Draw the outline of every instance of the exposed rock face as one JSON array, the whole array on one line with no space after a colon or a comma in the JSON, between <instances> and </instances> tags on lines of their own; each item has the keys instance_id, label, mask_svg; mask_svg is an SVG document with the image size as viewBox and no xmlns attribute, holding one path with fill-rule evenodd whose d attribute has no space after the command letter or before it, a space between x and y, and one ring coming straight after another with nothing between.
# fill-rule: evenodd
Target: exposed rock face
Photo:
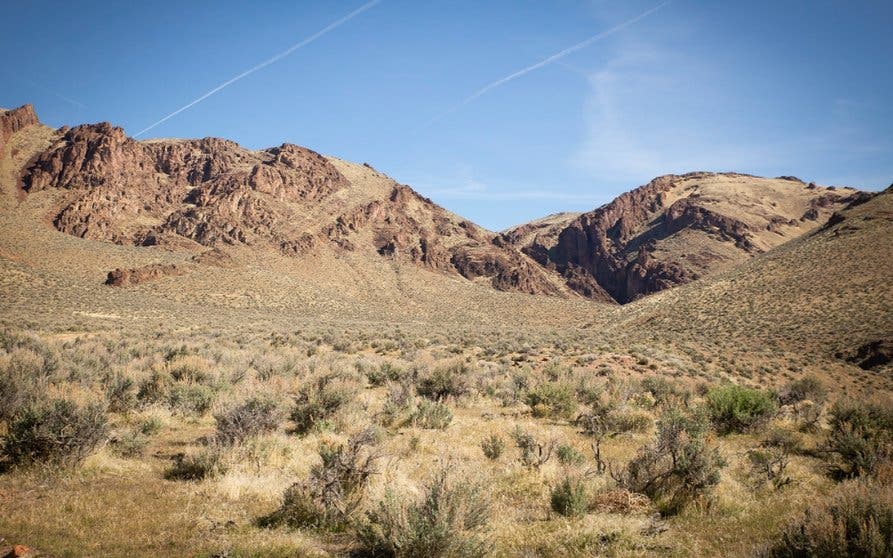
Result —
<instances>
[{"instance_id":1,"label":"exposed rock face","mask_svg":"<svg viewBox=\"0 0 893 558\"><path fill-rule=\"evenodd\" d=\"M229 141L212 138L197 140L162 142L138 142L126 137L122 129L103 123L78 126L67 131L54 146L39 156L24 176L25 190L31 193L53 187L70 190L71 194L53 221L58 230L81 237L127 244L153 245L179 241L169 238L174 235L208 246L266 241L287 245L292 212L287 202L312 201L349 185L323 156L303 148L287 144L259 152L248 151Z\"/></svg>"},{"instance_id":2,"label":"exposed rock face","mask_svg":"<svg viewBox=\"0 0 893 558\"><path fill-rule=\"evenodd\" d=\"M185 271L175 265L152 264L151 265L130 269L126 269L118 268L109 272L105 283L106 285L120 287L131 286L169 276L184 275Z\"/></svg>"},{"instance_id":3,"label":"exposed rock face","mask_svg":"<svg viewBox=\"0 0 893 558\"><path fill-rule=\"evenodd\" d=\"M387 258L470 279L485 278L496 289L541 294L568 294L559 281L512 246L496 243L497 236L453 215L406 187L391 181L388 192L373 196L346 178L330 160L310 150L290 144L255 152L223 139L137 141L127 137L123 130L105 122L60 130L56 142L29 164L23 174L24 188L29 194L52 189L62 192L60 205L51 220L57 229L79 237L140 246L159 245L172 250L209 248L194 261L225 267L231 264L222 247L240 245L273 249L294 258L322 248L369 254L373 258ZM163 271L153 270L117 270L108 284L129 284L155 278Z\"/></svg>"},{"instance_id":4,"label":"exposed rock face","mask_svg":"<svg viewBox=\"0 0 893 558\"><path fill-rule=\"evenodd\" d=\"M742 174L690 173L685 175L661 176L599 208L566 222L558 232L552 227L532 236L529 224L507 231L504 238L541 264L562 273L568 287L585 296L599 298L606 292L616 301L624 303L645 295L688 282L757 254L803 233L806 220L811 228L827 220L833 210L842 207L854 193L849 190L832 190L806 184L792 176L769 180Z\"/></svg>"},{"instance_id":5,"label":"exposed rock face","mask_svg":"<svg viewBox=\"0 0 893 558\"><path fill-rule=\"evenodd\" d=\"M27 104L18 108L7 111L0 111L0 155L4 152L6 144L14 133L29 126L40 123L38 119L32 105Z\"/></svg>"}]
</instances>

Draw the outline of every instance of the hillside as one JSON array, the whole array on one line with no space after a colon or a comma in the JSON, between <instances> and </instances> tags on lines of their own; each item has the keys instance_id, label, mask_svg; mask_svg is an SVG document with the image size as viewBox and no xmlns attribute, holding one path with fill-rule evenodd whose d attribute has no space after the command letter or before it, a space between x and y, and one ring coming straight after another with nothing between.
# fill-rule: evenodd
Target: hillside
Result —
<instances>
[{"instance_id":1,"label":"hillside","mask_svg":"<svg viewBox=\"0 0 893 558\"><path fill-rule=\"evenodd\" d=\"M373 265L383 262L414 266L440 274L481 282L503 291L558 295L568 294L559 281L515 249L498 242L497 236L447 211L369 167L322 156L310 150L290 144L254 152L222 139L137 141L127 137L121 129L105 123L50 130L39 123L30 105L0 114L4 142L11 146L5 165L4 195L9 200L35 196L46 201L44 218L60 231L80 238L129 246L155 246L196 256L196 262L227 260L229 249L243 247L300 259L325 256L347 257ZM199 256L211 249L208 257Z\"/></svg>"},{"instance_id":2,"label":"hillside","mask_svg":"<svg viewBox=\"0 0 893 558\"><path fill-rule=\"evenodd\" d=\"M859 195L853 190L822 187L790 177L767 179L742 174L697 172L659 177L591 212L523 225L506 231L503 237L545 267L561 273L570 289L587 296L601 297L605 291L615 300L622 303L728 269L820 226L838 209Z\"/></svg>"}]
</instances>

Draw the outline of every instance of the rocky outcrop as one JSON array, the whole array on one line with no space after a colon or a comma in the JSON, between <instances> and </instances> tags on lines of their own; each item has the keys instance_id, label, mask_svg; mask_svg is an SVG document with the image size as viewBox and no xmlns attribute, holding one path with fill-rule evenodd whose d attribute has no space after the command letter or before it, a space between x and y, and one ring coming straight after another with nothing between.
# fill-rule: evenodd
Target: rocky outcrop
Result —
<instances>
[{"instance_id":1,"label":"rocky outcrop","mask_svg":"<svg viewBox=\"0 0 893 558\"><path fill-rule=\"evenodd\" d=\"M251 244L257 242L287 243L293 212L289 205L298 202L311 202L348 186L348 182L325 158L310 150L289 144L259 152L245 150L233 142L213 138L179 141L138 142L125 136L123 129L102 123L74 127L66 132L55 145L39 156L26 171L23 180L26 192L34 192L54 188L69 190L69 195L52 221L59 230L76 236L125 244L178 244L177 236L207 246L223 244Z\"/></svg>"},{"instance_id":2,"label":"rocky outcrop","mask_svg":"<svg viewBox=\"0 0 893 558\"><path fill-rule=\"evenodd\" d=\"M697 172L683 175L661 176L597 209L560 224L558 231L554 222L524 225L503 233L503 238L543 266L561 273L569 288L587 297L599 299L605 296L622 303L697 279L732 263L737 263L802 232L800 227L803 221L817 221L816 226L829 217L833 209L843 207L853 192L808 185L794 177L787 176L772 180L742 174Z\"/></svg>"},{"instance_id":3,"label":"rocky outcrop","mask_svg":"<svg viewBox=\"0 0 893 558\"><path fill-rule=\"evenodd\" d=\"M17 108L6 111L0 111L0 154L4 153L6 145L13 134L29 126L40 124L32 105L27 104Z\"/></svg>"},{"instance_id":4,"label":"rocky outcrop","mask_svg":"<svg viewBox=\"0 0 893 558\"><path fill-rule=\"evenodd\" d=\"M107 122L60 130L54 143L29 164L23 173L24 190L30 194L52 189L60 193L58 208L50 218L58 230L83 238L128 245L159 246L172 250L203 251L193 257L193 262L225 268L234 265L224 247L244 245L263 249L272 248L287 256L300 257L318 248L360 253L477 280L485 279L496 289L539 294L568 294L554 278L511 245L496 243L497 236L444 210L408 187L391 181L392 187L383 195L369 195L342 175L330 160L308 149L290 144L255 152L223 139L135 141ZM110 272L108 285L130 285L181 272L175 268L152 267Z\"/></svg>"},{"instance_id":5,"label":"rocky outcrop","mask_svg":"<svg viewBox=\"0 0 893 558\"><path fill-rule=\"evenodd\" d=\"M117 268L109 272L105 284L111 286L120 287L133 286L138 284L163 278L169 276L176 276L185 274L185 271L176 265L172 264L153 264L142 267L129 269Z\"/></svg>"}]
</instances>

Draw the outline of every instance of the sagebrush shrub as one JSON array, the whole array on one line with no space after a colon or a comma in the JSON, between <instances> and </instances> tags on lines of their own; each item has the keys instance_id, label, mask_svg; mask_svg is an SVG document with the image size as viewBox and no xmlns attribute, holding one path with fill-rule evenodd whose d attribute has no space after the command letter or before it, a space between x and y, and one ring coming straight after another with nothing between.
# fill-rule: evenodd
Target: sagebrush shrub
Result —
<instances>
[{"instance_id":1,"label":"sagebrush shrub","mask_svg":"<svg viewBox=\"0 0 893 558\"><path fill-rule=\"evenodd\" d=\"M709 415L714 425L720 433L745 432L760 424L765 423L773 416L777 408L773 393L732 384L711 389L706 396L706 404Z\"/></svg>"},{"instance_id":2,"label":"sagebrush shrub","mask_svg":"<svg viewBox=\"0 0 893 558\"><path fill-rule=\"evenodd\" d=\"M3 449L8 460L14 464L55 463L61 462L76 463L84 459L98 446L105 441L108 431L107 419L104 407L98 403L80 406L66 399L58 399L46 402L34 403L19 410L9 421L8 431L3 441Z\"/></svg>"},{"instance_id":3,"label":"sagebrush shrub","mask_svg":"<svg viewBox=\"0 0 893 558\"><path fill-rule=\"evenodd\" d=\"M463 362L458 362L447 365L442 365L424 373L419 374L416 385L416 390L419 395L428 399L441 402L449 398L458 398L466 394L469 389L469 382L470 368Z\"/></svg>"},{"instance_id":4,"label":"sagebrush shrub","mask_svg":"<svg viewBox=\"0 0 893 558\"><path fill-rule=\"evenodd\" d=\"M295 431L300 434L306 433L324 421L330 418L343 407L353 400L356 394L356 386L334 375L326 375L318 378L304 387L297 397L290 415L295 424Z\"/></svg>"},{"instance_id":5,"label":"sagebrush shrub","mask_svg":"<svg viewBox=\"0 0 893 558\"><path fill-rule=\"evenodd\" d=\"M637 455L616 478L619 484L630 491L647 495L665 513L677 513L690 502L708 493L720 481L720 470L726 464L717 450L706 443L707 424L702 417L685 414L678 410L672 410L664 413L658 423L658 430L655 440L650 444L640 449Z\"/></svg>"},{"instance_id":6,"label":"sagebrush shrub","mask_svg":"<svg viewBox=\"0 0 893 558\"><path fill-rule=\"evenodd\" d=\"M447 405L439 402L423 399L418 402L417 407L410 417L410 422L419 428L443 430L449 426L453 419L453 413Z\"/></svg>"},{"instance_id":7,"label":"sagebrush shrub","mask_svg":"<svg viewBox=\"0 0 893 558\"><path fill-rule=\"evenodd\" d=\"M770 544L761 555L765 558L848 558L882 558L893 556L893 487L886 481L860 479L847 481L840 485L827 500L815 502L801 517L789 524L776 541Z\"/></svg>"},{"instance_id":8,"label":"sagebrush shrub","mask_svg":"<svg viewBox=\"0 0 893 558\"><path fill-rule=\"evenodd\" d=\"M481 440L481 448L486 458L496 461L502 454L505 448L505 442L503 438L496 434L486 437Z\"/></svg>"},{"instance_id":9,"label":"sagebrush shrub","mask_svg":"<svg viewBox=\"0 0 893 558\"><path fill-rule=\"evenodd\" d=\"M389 382L399 381L405 374L405 370L389 362L383 362L377 367L373 366L369 366L364 369L366 377L370 385L378 387L386 385Z\"/></svg>"},{"instance_id":10,"label":"sagebrush shrub","mask_svg":"<svg viewBox=\"0 0 893 558\"><path fill-rule=\"evenodd\" d=\"M489 547L482 535L490 518L490 505L480 485L450 473L448 467L443 466L423 489L421 498L402 497L393 491L388 491L383 501L367 513L365 520L358 528L358 536L360 543L359 555L373 557L410 558L477 558L487 555Z\"/></svg>"},{"instance_id":11,"label":"sagebrush shrub","mask_svg":"<svg viewBox=\"0 0 893 558\"><path fill-rule=\"evenodd\" d=\"M192 454L179 454L174 457L174 465L165 472L165 478L169 480L201 480L225 474L228 470L228 466L224 459L223 449L215 445L212 445Z\"/></svg>"},{"instance_id":12,"label":"sagebrush shrub","mask_svg":"<svg viewBox=\"0 0 893 558\"><path fill-rule=\"evenodd\" d=\"M828 441L828 449L839 456L840 460L836 467L836 472L842 476L856 476L874 473L879 464L893 456L893 406L888 402L841 400L833 405L830 411L830 424L831 430Z\"/></svg>"},{"instance_id":13,"label":"sagebrush shrub","mask_svg":"<svg viewBox=\"0 0 893 558\"><path fill-rule=\"evenodd\" d=\"M572 418L577 408L577 402L575 396L575 391L571 385L558 382L544 382L539 384L525 394L525 402L531 409L533 416L540 418Z\"/></svg>"},{"instance_id":14,"label":"sagebrush shrub","mask_svg":"<svg viewBox=\"0 0 893 558\"><path fill-rule=\"evenodd\" d=\"M588 498L585 484L582 479L575 476L565 476L561 481L551 489L550 498L551 509L562 516L571 517L579 517L586 514L588 506Z\"/></svg>"},{"instance_id":15,"label":"sagebrush shrub","mask_svg":"<svg viewBox=\"0 0 893 558\"><path fill-rule=\"evenodd\" d=\"M278 427L282 417L277 402L271 399L262 397L254 397L242 403L230 407L216 414L215 418L217 427L216 438L219 443L228 444L239 442L247 438L273 431Z\"/></svg>"},{"instance_id":16,"label":"sagebrush shrub","mask_svg":"<svg viewBox=\"0 0 893 558\"><path fill-rule=\"evenodd\" d=\"M380 455L371 449L377 442L377 433L370 428L350 437L346 444L337 445L324 443L319 446L320 464L312 468L308 479L294 484L286 490L281 507L272 514L262 519L261 524L269 526L283 524L297 528L309 528L338 531L348 526L354 513L362 502L369 479L377 470L377 465Z\"/></svg>"}]
</instances>

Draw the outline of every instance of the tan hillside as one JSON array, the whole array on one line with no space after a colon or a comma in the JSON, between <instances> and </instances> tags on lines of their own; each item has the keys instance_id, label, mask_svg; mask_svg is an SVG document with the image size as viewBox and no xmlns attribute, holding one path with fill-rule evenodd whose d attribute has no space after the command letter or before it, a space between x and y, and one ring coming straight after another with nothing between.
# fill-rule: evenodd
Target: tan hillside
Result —
<instances>
[{"instance_id":1,"label":"tan hillside","mask_svg":"<svg viewBox=\"0 0 893 558\"><path fill-rule=\"evenodd\" d=\"M16 212L23 215L30 206L40 206L41 217L60 231L80 238L129 246L156 246L203 261L199 254L210 249L227 252L249 247L251 254L272 253L301 260L343 258L367 268L415 266L440 275L484 283L498 290L563 295L569 293L558 279L513 248L499 243L496 235L454 215L371 168L325 157L304 148L288 144L260 151L249 151L230 141L216 139L135 141L110 124L84 125L52 131L38 123L30 106L0 114L11 149L4 159L6 196L24 203ZM356 286L350 278L342 284L330 276L317 277L330 285Z\"/></svg>"},{"instance_id":2,"label":"tan hillside","mask_svg":"<svg viewBox=\"0 0 893 558\"><path fill-rule=\"evenodd\" d=\"M563 218L520 226L505 232L505 238L541 264L562 274L570 288L587 296L599 296L605 291L622 303L731 268L757 254L766 252L823 224L831 214L858 194L853 190L825 188L790 177L768 179L739 174L698 172L679 176L669 175L656 178L648 184L624 194L602 207L569 220Z\"/></svg>"},{"instance_id":3,"label":"tan hillside","mask_svg":"<svg viewBox=\"0 0 893 558\"><path fill-rule=\"evenodd\" d=\"M801 364L825 360L888 371L874 375L870 381L886 387L890 380L893 337L893 191L889 188L866 201L859 201L832 215L826 224L813 232L707 280L657 294L625 307L626 312L613 325L630 342L664 340L728 359L748 359L787 354Z\"/></svg>"}]
</instances>

